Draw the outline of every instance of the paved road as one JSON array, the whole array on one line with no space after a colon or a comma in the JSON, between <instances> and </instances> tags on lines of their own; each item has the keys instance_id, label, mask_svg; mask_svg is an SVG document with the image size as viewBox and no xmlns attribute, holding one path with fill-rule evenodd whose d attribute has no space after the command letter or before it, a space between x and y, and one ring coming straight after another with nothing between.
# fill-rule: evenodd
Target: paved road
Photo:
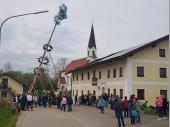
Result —
<instances>
[{"instance_id":1,"label":"paved road","mask_svg":"<svg viewBox=\"0 0 170 127\"><path fill-rule=\"evenodd\" d=\"M73 112L63 112L54 108L45 108L42 107L34 109L34 111L26 111L22 112L18 119L16 127L117 127L117 122L114 115L113 116L114 113L108 109L106 109L105 114L100 114L99 110L95 109L97 108L87 107L75 107ZM144 115L146 116L141 116L142 122L143 123L137 124L132 126L130 123L130 119L129 118L125 120L126 127L168 127L168 120L166 120L156 121L157 117L153 116L148 116Z\"/></svg>"}]
</instances>

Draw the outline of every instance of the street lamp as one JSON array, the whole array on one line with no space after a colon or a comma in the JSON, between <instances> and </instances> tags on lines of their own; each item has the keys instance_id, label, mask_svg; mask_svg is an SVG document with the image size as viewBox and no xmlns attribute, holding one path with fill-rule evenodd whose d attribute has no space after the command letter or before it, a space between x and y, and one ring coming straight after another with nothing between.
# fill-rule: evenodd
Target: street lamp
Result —
<instances>
[{"instance_id":1,"label":"street lamp","mask_svg":"<svg viewBox=\"0 0 170 127\"><path fill-rule=\"evenodd\" d=\"M43 11L41 11L32 13L28 13L19 15L12 16L7 18L1 23L0 28L0 45L1 43L1 32L3 24L8 20L12 18L24 16L28 15L32 15L36 14L45 13L49 11L47 10Z\"/></svg>"}]
</instances>

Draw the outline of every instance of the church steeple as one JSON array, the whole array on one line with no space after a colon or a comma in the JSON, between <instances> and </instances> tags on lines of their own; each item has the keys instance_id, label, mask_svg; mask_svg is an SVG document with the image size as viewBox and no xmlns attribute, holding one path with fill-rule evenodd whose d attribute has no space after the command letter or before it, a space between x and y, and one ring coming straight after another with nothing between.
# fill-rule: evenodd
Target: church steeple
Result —
<instances>
[{"instance_id":1,"label":"church steeple","mask_svg":"<svg viewBox=\"0 0 170 127\"><path fill-rule=\"evenodd\" d=\"M93 24L92 24L90 36L88 45L87 54L88 55L87 58L88 60L92 60L97 58L97 51L96 47L95 36L94 31Z\"/></svg>"},{"instance_id":2,"label":"church steeple","mask_svg":"<svg viewBox=\"0 0 170 127\"><path fill-rule=\"evenodd\" d=\"M92 24L90 36L88 46L88 48L92 48L92 47L96 48L95 38L94 31L93 24Z\"/></svg>"}]
</instances>

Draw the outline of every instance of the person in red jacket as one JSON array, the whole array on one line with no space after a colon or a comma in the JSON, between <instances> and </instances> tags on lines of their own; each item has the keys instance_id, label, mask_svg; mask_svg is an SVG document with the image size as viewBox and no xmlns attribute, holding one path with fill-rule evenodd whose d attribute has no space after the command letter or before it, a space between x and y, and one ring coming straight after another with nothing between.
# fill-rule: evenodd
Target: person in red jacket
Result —
<instances>
[{"instance_id":1,"label":"person in red jacket","mask_svg":"<svg viewBox=\"0 0 170 127\"><path fill-rule=\"evenodd\" d=\"M128 104L129 106L128 102L129 103L126 96L125 97L123 103L124 115L124 117L128 117Z\"/></svg>"},{"instance_id":2,"label":"person in red jacket","mask_svg":"<svg viewBox=\"0 0 170 127\"><path fill-rule=\"evenodd\" d=\"M162 120L163 118L163 96L160 95L156 100L155 102L158 112L159 116L158 120Z\"/></svg>"}]
</instances>

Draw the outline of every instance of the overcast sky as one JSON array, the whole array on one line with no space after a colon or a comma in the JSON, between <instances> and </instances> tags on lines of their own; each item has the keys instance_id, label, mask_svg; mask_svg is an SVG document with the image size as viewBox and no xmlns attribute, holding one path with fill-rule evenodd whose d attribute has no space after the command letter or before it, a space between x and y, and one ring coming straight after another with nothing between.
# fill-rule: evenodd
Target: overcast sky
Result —
<instances>
[{"instance_id":1,"label":"overcast sky","mask_svg":"<svg viewBox=\"0 0 170 127\"><path fill-rule=\"evenodd\" d=\"M64 2L68 9L68 19L62 21L61 25L57 27L52 40L52 44L54 48L51 54L54 60L56 60L61 57L66 57L71 60L86 57L87 53L87 48L92 22L93 22L96 41L98 57L102 57L126 48L157 39L168 34L169 34L169 0L0 0L0 23L8 17L15 15L45 10L49 10L49 12L44 14L25 16L8 20L4 25L2 29L2 42L0 45L0 68L1 70L6 62L11 62L13 69L17 70L30 71L30 69L38 64L36 59L43 54L42 46L47 43L54 25L53 16L57 14L59 5Z\"/></svg>"}]
</instances>

